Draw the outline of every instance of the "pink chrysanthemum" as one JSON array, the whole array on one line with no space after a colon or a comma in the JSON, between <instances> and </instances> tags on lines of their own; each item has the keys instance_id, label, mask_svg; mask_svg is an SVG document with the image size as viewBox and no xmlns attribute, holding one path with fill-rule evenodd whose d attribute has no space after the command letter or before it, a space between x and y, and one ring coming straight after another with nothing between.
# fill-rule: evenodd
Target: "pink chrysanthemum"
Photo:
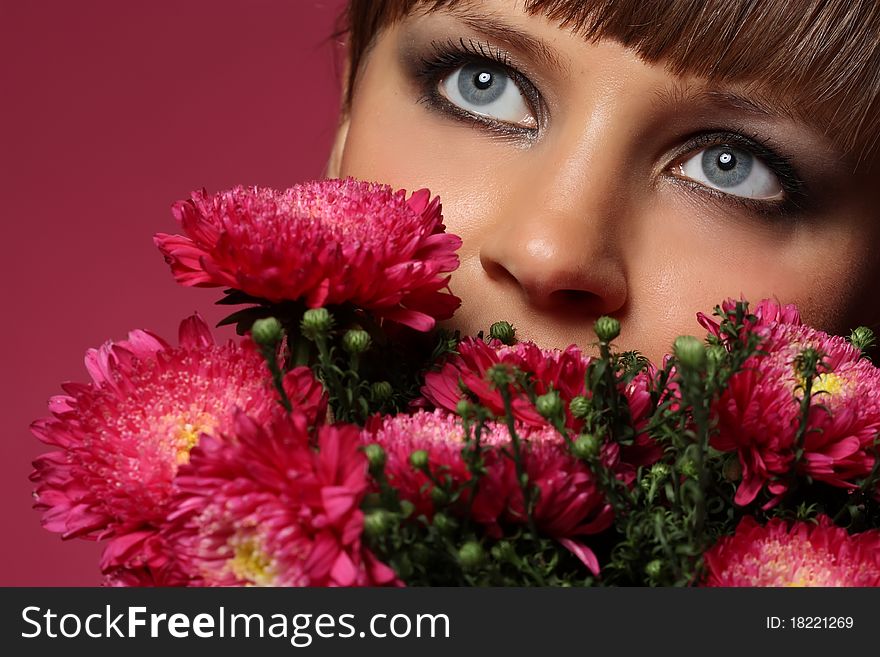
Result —
<instances>
[{"instance_id":1,"label":"pink chrysanthemum","mask_svg":"<svg viewBox=\"0 0 880 657\"><path fill-rule=\"evenodd\" d=\"M355 426L324 426L319 429L316 450L311 445L306 418L298 414L280 417L263 427L244 414L238 414L231 436L204 437L177 479L178 495L165 538L195 585L216 586L246 585L269 586L343 586L388 584L395 581L395 574L362 546L363 514L359 508L368 486L366 460L360 448L359 431Z\"/></svg>"},{"instance_id":2,"label":"pink chrysanthemum","mask_svg":"<svg viewBox=\"0 0 880 657\"><path fill-rule=\"evenodd\" d=\"M311 307L350 302L387 318L423 331L432 329L436 319L450 318L461 301L446 291L450 273L458 267L459 237L444 233L439 198L431 200L428 190L418 190L407 201L404 190L395 192L387 186L348 179L310 182L282 191L265 188L236 188L210 196L203 190L192 194L191 199L174 204L173 212L187 235L156 234L155 242L167 259L178 282L190 286L227 286L273 302L303 299Z\"/></svg>"},{"instance_id":3,"label":"pink chrysanthemum","mask_svg":"<svg viewBox=\"0 0 880 657\"><path fill-rule=\"evenodd\" d=\"M761 352L752 358L735 374L713 408L718 421L718 432L712 439L713 447L723 451L738 451L744 474L734 499L741 505L751 503L765 485L771 496L770 506L788 489L793 472L836 486L852 487L856 479L869 473L874 462L871 448L880 428L880 370L860 357L860 351L841 338L798 324L769 324L754 328L762 333ZM823 364L812 382L813 396L802 446L804 456L795 464L797 435L801 420L800 400L803 396L805 383L797 372L796 360L806 348L817 349L823 356Z\"/></svg>"},{"instance_id":4,"label":"pink chrysanthemum","mask_svg":"<svg viewBox=\"0 0 880 657\"><path fill-rule=\"evenodd\" d=\"M733 535L722 539L706 553L707 586L792 587L847 587L880 586L880 531L872 530L850 536L843 528L834 526L828 516L820 516L818 523L796 522L790 527L783 520L776 518L763 527L750 517L743 518Z\"/></svg>"},{"instance_id":5,"label":"pink chrysanthemum","mask_svg":"<svg viewBox=\"0 0 880 657\"><path fill-rule=\"evenodd\" d=\"M521 424L517 432L522 440L522 460L530 481L537 487L539 494L533 517L539 531L558 540L584 562L594 573L598 573L599 565L593 552L577 539L606 530L613 522L613 512L589 467L571 455L559 435L549 427L534 428ZM437 410L432 412L420 411L414 414L391 417L364 432L364 441L379 443L386 451L386 477L401 496L414 504L418 512L430 517L435 508L430 494L434 485L424 472L414 470L409 459L414 450L427 451L431 470L436 478L447 479L456 488L471 480L462 453L465 437L463 424L457 416ZM471 503L468 494L461 497L461 510L469 509L472 518L483 525L495 536L501 535L500 523L524 524L527 520L513 459L501 452L512 448L510 435L505 424L487 423L480 439L486 472L480 480L476 496Z\"/></svg>"},{"instance_id":6,"label":"pink chrysanthemum","mask_svg":"<svg viewBox=\"0 0 880 657\"><path fill-rule=\"evenodd\" d=\"M764 299L749 310L749 315L754 316L754 321L746 317L743 324L744 332L759 331L779 324L802 325L800 314L797 306L793 304L783 305L772 299ZM720 322L701 312L696 316L699 323L714 336L721 337ZM730 319L735 319L736 300L727 298L721 305L722 312Z\"/></svg>"},{"instance_id":7,"label":"pink chrysanthemum","mask_svg":"<svg viewBox=\"0 0 880 657\"><path fill-rule=\"evenodd\" d=\"M563 350L540 348L532 342L521 342L509 347L494 339L487 343L475 338L465 338L458 347L459 355L446 362L440 371L427 373L422 391L423 396L434 406L455 412L457 403L466 397L463 387L477 398L479 402L496 415L504 416L503 397L487 378L487 372L492 366L502 363L530 375L537 396L552 390L558 391L566 409L567 426L575 431L581 430L583 422L572 417L568 405L575 396L588 396L585 377L591 359L574 344ZM654 373L653 365L641 372L622 390L629 403L633 425L637 432L645 427L653 409L650 392ZM634 444L624 450L624 460L633 465L653 464L662 452L646 434L639 433ZM549 425L526 396L517 394L512 398L512 410L517 421L534 428L545 428Z\"/></svg>"},{"instance_id":8,"label":"pink chrysanthemum","mask_svg":"<svg viewBox=\"0 0 880 657\"><path fill-rule=\"evenodd\" d=\"M454 411L459 401L465 398L462 386L476 396L480 402L496 415L504 416L504 406L501 394L487 378L487 372L492 366L503 363L531 375L537 396L556 389L566 402L585 392L585 375L590 359L574 344L564 350L542 349L530 341L508 346L494 339L487 343L475 338L465 338L458 346L459 355L446 362L440 371L427 374L422 393L436 407ZM548 423L537 411L532 403L525 396L516 396L512 401L513 414L518 421L533 427L545 427Z\"/></svg>"},{"instance_id":9,"label":"pink chrysanthemum","mask_svg":"<svg viewBox=\"0 0 880 657\"><path fill-rule=\"evenodd\" d=\"M251 341L216 345L206 324L196 315L180 323L180 347L172 347L149 331L133 331L126 340L89 350L85 361L93 382L86 384L64 384L65 395L53 397L49 403L52 416L34 422L32 432L43 442L61 449L37 458L32 479L37 483L35 507L43 511L43 526L66 537L113 538L105 551L103 565L106 573L121 564L160 568L166 561L154 537L156 527L164 521L174 476L201 436L230 428L235 411L240 409L259 419L267 419L280 408L268 369ZM321 386L305 367L290 372L284 384L295 405L316 420L327 404Z\"/></svg>"}]
</instances>

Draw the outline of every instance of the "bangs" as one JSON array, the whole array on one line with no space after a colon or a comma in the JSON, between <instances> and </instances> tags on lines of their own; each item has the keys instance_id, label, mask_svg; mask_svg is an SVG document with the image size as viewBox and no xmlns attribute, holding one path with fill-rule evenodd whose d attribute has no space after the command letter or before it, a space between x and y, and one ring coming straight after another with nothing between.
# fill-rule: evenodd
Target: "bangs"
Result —
<instances>
[{"instance_id":1,"label":"bangs","mask_svg":"<svg viewBox=\"0 0 880 657\"><path fill-rule=\"evenodd\" d=\"M647 63L663 62L671 74L694 75L718 83L737 83L772 100L791 116L819 118L826 134L859 160L868 159L876 148L880 131L880 4L875 0L673 0L521 0L524 12L541 16L591 41L609 38L633 49ZM465 0L351 0L346 18L351 62L348 84L349 98L364 54L379 30L416 10L427 13L471 3Z\"/></svg>"}]
</instances>

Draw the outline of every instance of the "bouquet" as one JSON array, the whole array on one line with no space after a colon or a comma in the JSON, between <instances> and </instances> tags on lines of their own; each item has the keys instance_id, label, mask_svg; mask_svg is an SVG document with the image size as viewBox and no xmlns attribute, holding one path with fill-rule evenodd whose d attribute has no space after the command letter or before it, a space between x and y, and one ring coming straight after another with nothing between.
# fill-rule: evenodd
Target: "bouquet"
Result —
<instances>
[{"instance_id":1,"label":"bouquet","mask_svg":"<svg viewBox=\"0 0 880 657\"><path fill-rule=\"evenodd\" d=\"M875 341L870 330L860 327L845 339L803 325L795 306L730 299L696 320L706 337L679 336L661 363L651 363L638 352L616 350L619 320L603 316L595 322L596 345L555 350L516 340L516 329L502 319L469 337L437 326L452 317L460 302L448 288L461 240L445 232L439 200L423 189L410 195L379 184L346 179L310 182L285 190L239 187L213 195L200 190L172 207L183 234L157 234L154 240L180 285L224 288L220 304L241 307L221 323L235 325L239 338L220 345L198 314L181 321L177 345L142 329L86 353L89 383L67 383L31 431L53 449L34 462L35 503L49 532L105 543L100 565L106 585L245 586L878 586L880 581L880 372L866 356Z\"/></svg>"}]
</instances>

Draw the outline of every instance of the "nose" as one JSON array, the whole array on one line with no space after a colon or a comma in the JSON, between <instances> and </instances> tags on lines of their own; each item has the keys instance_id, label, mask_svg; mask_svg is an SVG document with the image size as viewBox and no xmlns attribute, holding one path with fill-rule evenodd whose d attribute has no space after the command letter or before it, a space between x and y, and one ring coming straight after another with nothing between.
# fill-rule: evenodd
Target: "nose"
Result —
<instances>
[{"instance_id":1,"label":"nose","mask_svg":"<svg viewBox=\"0 0 880 657\"><path fill-rule=\"evenodd\" d=\"M517 290L520 300L532 309L547 312L561 312L587 317L615 314L627 302L628 290L624 258L620 250L621 226L614 224L617 204L603 201L610 190L599 182L590 190L586 186L560 193L560 177L550 175L549 187L557 191L552 196L541 191L539 181L526 192L510 197L484 236L479 253L481 266L492 283Z\"/></svg>"}]
</instances>

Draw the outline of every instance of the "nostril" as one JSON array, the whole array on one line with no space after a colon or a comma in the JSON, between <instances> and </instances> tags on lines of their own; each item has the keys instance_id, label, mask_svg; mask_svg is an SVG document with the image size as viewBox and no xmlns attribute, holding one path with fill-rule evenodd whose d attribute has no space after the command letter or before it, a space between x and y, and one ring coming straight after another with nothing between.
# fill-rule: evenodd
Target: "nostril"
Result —
<instances>
[{"instance_id":1,"label":"nostril","mask_svg":"<svg viewBox=\"0 0 880 657\"><path fill-rule=\"evenodd\" d=\"M481 264L484 271L491 280L519 285L517 278L506 268L501 264L495 260L487 258L481 256Z\"/></svg>"},{"instance_id":2,"label":"nostril","mask_svg":"<svg viewBox=\"0 0 880 657\"><path fill-rule=\"evenodd\" d=\"M563 289L555 291L549 295L551 300L555 303L562 305L580 305L590 301L590 299L596 297L592 293L581 290L569 289Z\"/></svg>"}]
</instances>

